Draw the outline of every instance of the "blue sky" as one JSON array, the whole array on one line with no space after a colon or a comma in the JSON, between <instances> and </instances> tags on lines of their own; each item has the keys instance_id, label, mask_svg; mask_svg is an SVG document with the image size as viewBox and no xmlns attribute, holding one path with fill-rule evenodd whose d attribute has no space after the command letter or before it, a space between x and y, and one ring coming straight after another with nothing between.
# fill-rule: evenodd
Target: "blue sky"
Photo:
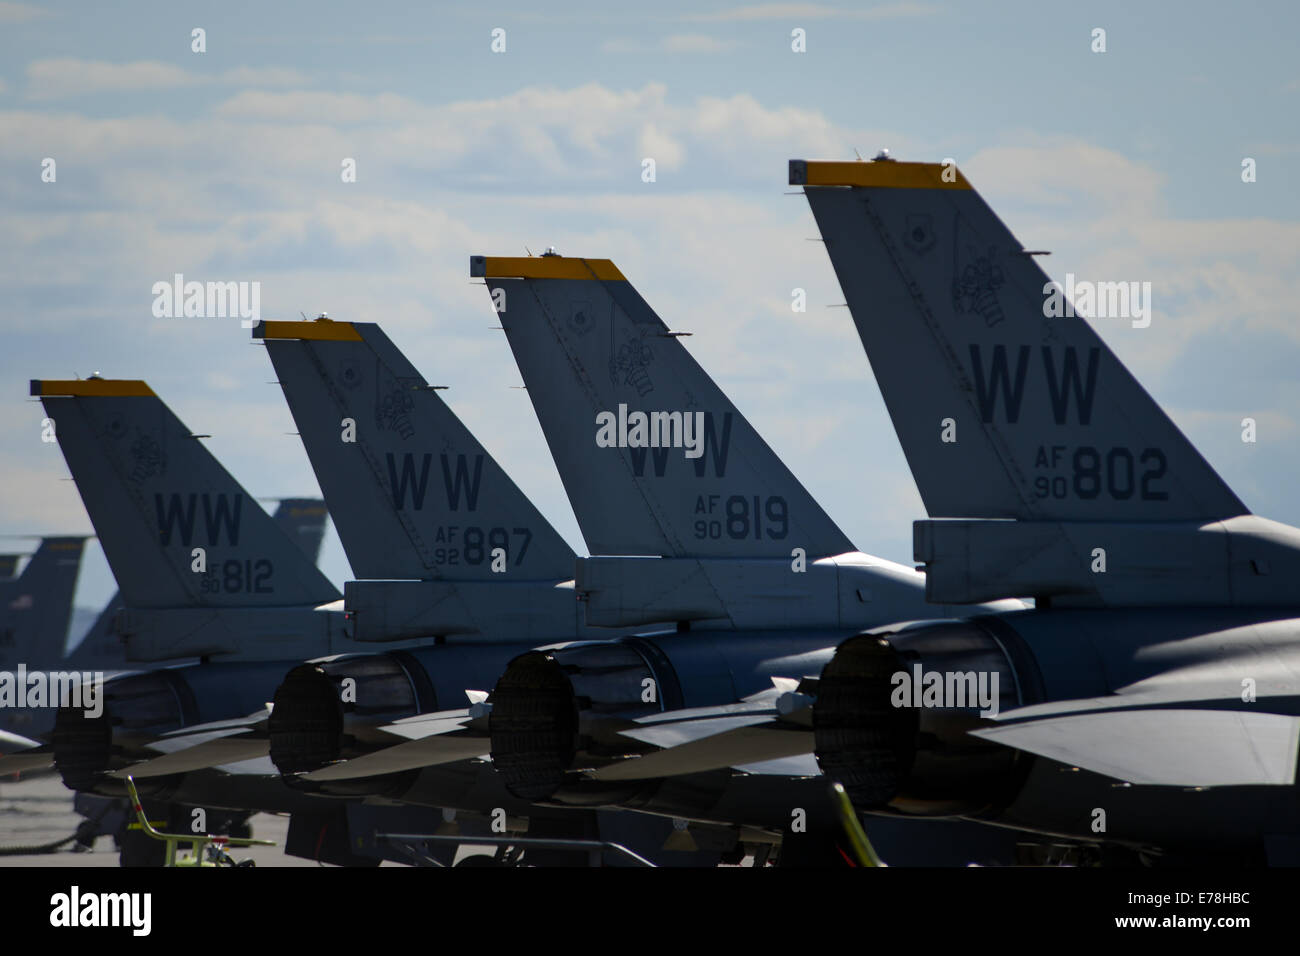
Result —
<instances>
[{"instance_id":1,"label":"blue sky","mask_svg":"<svg viewBox=\"0 0 1300 956\"><path fill-rule=\"evenodd\" d=\"M1293 51L1300 17L1294 4L776 3L534 4L80 3L0 4L0 377L12 404L0 423L6 477L0 529L10 534L90 530L58 448L39 443L39 406L23 403L29 377L144 377L255 495L313 494L317 487L265 358L234 320L153 318L151 284L172 277L261 281L264 316L293 318L326 309L337 318L380 322L521 485L580 552L584 547L512 361L483 291L468 282L467 256L542 249L613 258L670 326L694 331L689 347L862 550L910 562L911 521L924 513L846 311L829 307L843 300L803 198L784 195L787 158L850 158L888 146L899 159L955 159L1026 246L1051 249L1051 276L1153 282L1154 320L1147 330L1109 322L1099 331L1256 513L1300 525L1292 478L1299 464L1300 336L1293 314L1300 246L1300 69ZM100 604L114 587L101 555L89 554L77 603ZM331 534L322 566L340 584L349 570ZM1259 420L1258 444L1240 442L1241 417ZM790 312L792 288L808 290L808 312ZM656 157L657 182L641 182L642 157ZM57 182L40 181L42 158L57 160ZM206 30L207 53L191 53L192 28ZM343 158L357 160L357 183L340 181ZM1257 160L1257 182L1241 182L1242 158ZM806 30L806 53L791 52L792 29ZM506 30L506 52L491 52L492 29ZM1096 27L1106 29L1106 53L1091 52Z\"/></svg>"}]
</instances>

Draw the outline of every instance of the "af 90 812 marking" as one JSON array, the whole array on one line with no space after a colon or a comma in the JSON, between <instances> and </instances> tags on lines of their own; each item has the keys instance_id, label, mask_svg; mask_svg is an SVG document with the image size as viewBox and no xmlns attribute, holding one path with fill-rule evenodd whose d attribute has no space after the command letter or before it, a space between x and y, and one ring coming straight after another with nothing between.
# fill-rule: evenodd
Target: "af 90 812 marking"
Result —
<instances>
[{"instance_id":1,"label":"af 90 812 marking","mask_svg":"<svg viewBox=\"0 0 1300 956\"><path fill-rule=\"evenodd\" d=\"M271 582L274 572L273 561L262 559L228 559L215 566L200 579L200 593L237 593L270 594L276 590Z\"/></svg>"}]
</instances>

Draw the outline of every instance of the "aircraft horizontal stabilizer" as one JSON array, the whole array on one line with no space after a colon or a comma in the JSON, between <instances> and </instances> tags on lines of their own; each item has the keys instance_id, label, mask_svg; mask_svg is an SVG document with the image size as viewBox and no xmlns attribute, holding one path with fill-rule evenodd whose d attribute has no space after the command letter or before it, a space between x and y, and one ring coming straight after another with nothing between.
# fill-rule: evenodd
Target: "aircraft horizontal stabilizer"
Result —
<instances>
[{"instance_id":1,"label":"aircraft horizontal stabilizer","mask_svg":"<svg viewBox=\"0 0 1300 956\"><path fill-rule=\"evenodd\" d=\"M325 767L305 775L306 780L320 781L361 778L437 765L486 756L490 750L490 740L479 735L465 736L437 735L414 740Z\"/></svg>"},{"instance_id":2,"label":"aircraft horizontal stabilizer","mask_svg":"<svg viewBox=\"0 0 1300 956\"><path fill-rule=\"evenodd\" d=\"M271 709L268 705L262 709L243 717L225 719L190 726L168 733L149 746L161 752L172 752L187 744L183 743L176 747L168 742L173 740L188 741L195 743L202 741L194 738L216 731L227 730L232 732L253 731L265 732Z\"/></svg>"},{"instance_id":3,"label":"aircraft horizontal stabilizer","mask_svg":"<svg viewBox=\"0 0 1300 956\"><path fill-rule=\"evenodd\" d=\"M738 724L711 724L714 719L735 717L739 715L772 717L779 714L784 720L810 726L811 714L811 698L796 693L801 681L790 678L772 677L772 686L733 703L672 710L637 718L636 724L646 728L669 723L682 727L680 731L666 731L670 735L660 740L639 731L627 735L660 746L671 746L734 727ZM673 732L683 736L672 737Z\"/></svg>"},{"instance_id":4,"label":"aircraft horizontal stabilizer","mask_svg":"<svg viewBox=\"0 0 1300 956\"><path fill-rule=\"evenodd\" d=\"M41 742L9 731L0 730L0 751L7 755L42 746Z\"/></svg>"},{"instance_id":5,"label":"aircraft horizontal stabilizer","mask_svg":"<svg viewBox=\"0 0 1300 956\"><path fill-rule=\"evenodd\" d=\"M6 775L52 768L54 764L53 753L51 747L14 733L0 731L0 745L6 752L0 759L0 774Z\"/></svg>"},{"instance_id":6,"label":"aircraft horizontal stabilizer","mask_svg":"<svg viewBox=\"0 0 1300 956\"><path fill-rule=\"evenodd\" d=\"M1219 710L1151 709L1093 712L1027 721L972 731L975 736L1134 784L1191 787L1266 785L1292 785L1295 781L1300 718L1275 714Z\"/></svg>"},{"instance_id":7,"label":"aircraft horizontal stabilizer","mask_svg":"<svg viewBox=\"0 0 1300 956\"><path fill-rule=\"evenodd\" d=\"M114 772L114 776L121 778L129 775L137 779L181 773L231 764L269 755L270 742L266 735L241 735L237 729L223 731L215 731L199 736L207 738L190 746L182 747L159 757L144 761ZM187 738L173 738L165 743L182 742Z\"/></svg>"},{"instance_id":8,"label":"aircraft horizontal stabilizer","mask_svg":"<svg viewBox=\"0 0 1300 956\"><path fill-rule=\"evenodd\" d=\"M707 721L712 731L709 735L683 742L638 758L623 761L588 772L590 777L601 780L627 780L681 775L808 754L813 751L813 736L809 731L776 724L770 716L738 716ZM671 725L643 730L624 731L625 735L645 740L648 735L667 741L674 736L689 736L695 728ZM718 726L729 721L732 728L718 732Z\"/></svg>"},{"instance_id":9,"label":"aircraft horizontal stabilizer","mask_svg":"<svg viewBox=\"0 0 1300 956\"><path fill-rule=\"evenodd\" d=\"M383 731L413 740L444 734L463 729L470 719L469 709L461 709L422 714L399 720L381 727Z\"/></svg>"},{"instance_id":10,"label":"aircraft horizontal stabilizer","mask_svg":"<svg viewBox=\"0 0 1300 956\"><path fill-rule=\"evenodd\" d=\"M733 769L749 774L756 775L791 777L812 777L822 775L814 753L805 753L797 756L768 760L751 764L733 765Z\"/></svg>"},{"instance_id":11,"label":"aircraft horizontal stabilizer","mask_svg":"<svg viewBox=\"0 0 1300 956\"><path fill-rule=\"evenodd\" d=\"M263 755L241 760L231 763L219 765L215 769L227 774L248 777L256 776L261 777L281 777L280 772L268 755Z\"/></svg>"},{"instance_id":12,"label":"aircraft horizontal stabilizer","mask_svg":"<svg viewBox=\"0 0 1300 956\"><path fill-rule=\"evenodd\" d=\"M53 768L54 764L53 753L46 751L16 754L0 757L0 773L5 775L31 772Z\"/></svg>"},{"instance_id":13,"label":"aircraft horizontal stabilizer","mask_svg":"<svg viewBox=\"0 0 1300 956\"><path fill-rule=\"evenodd\" d=\"M677 747L713 737L744 727L770 723L775 715L769 708L766 712L731 715L679 721L672 723L639 727L620 732L625 736L666 749Z\"/></svg>"}]
</instances>

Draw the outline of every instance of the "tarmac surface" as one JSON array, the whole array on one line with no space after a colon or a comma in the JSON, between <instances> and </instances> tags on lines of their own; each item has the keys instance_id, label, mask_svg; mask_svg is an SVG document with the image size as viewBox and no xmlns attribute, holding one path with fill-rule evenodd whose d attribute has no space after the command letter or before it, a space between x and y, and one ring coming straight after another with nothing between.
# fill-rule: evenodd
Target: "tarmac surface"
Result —
<instances>
[{"instance_id":1,"label":"tarmac surface","mask_svg":"<svg viewBox=\"0 0 1300 956\"><path fill-rule=\"evenodd\" d=\"M57 774L50 773L16 779L12 776L0 777L0 855L6 848L47 844L72 836L83 819L73 808L74 796ZM31 867L119 867L119 855L112 836L100 836L89 851L74 851L75 841L50 852L0 856L0 869ZM282 851L289 825L289 816L260 813L251 817L252 837L275 840L278 846L235 848L230 854L238 860L252 859L258 867L318 867L326 864L287 855ZM458 850L456 861L467 855L493 853L493 847L465 845ZM380 866L398 866L403 865L384 860ZM743 865L752 865L752 858L747 858Z\"/></svg>"},{"instance_id":2,"label":"tarmac surface","mask_svg":"<svg viewBox=\"0 0 1300 956\"><path fill-rule=\"evenodd\" d=\"M73 808L73 792L67 789L58 774L45 774L15 781L13 777L0 778L0 851L13 846L36 846L60 840L73 834L83 819ZM16 855L0 855L0 868L43 867L119 867L118 853L112 836L101 836L96 839L92 851L74 852L72 842L53 852ZM278 846L238 848L230 854L237 859L253 859L258 867L312 867L322 865L312 861L286 855L282 849L288 830L289 817L270 814L257 814L252 819L253 837L275 840Z\"/></svg>"}]
</instances>

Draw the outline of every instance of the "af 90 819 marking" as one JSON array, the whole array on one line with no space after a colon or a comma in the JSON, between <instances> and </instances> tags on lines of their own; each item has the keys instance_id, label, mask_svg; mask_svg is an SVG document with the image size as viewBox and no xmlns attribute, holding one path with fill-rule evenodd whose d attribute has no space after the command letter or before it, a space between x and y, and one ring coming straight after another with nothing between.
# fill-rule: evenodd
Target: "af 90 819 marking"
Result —
<instances>
[{"instance_id":1,"label":"af 90 819 marking","mask_svg":"<svg viewBox=\"0 0 1300 956\"><path fill-rule=\"evenodd\" d=\"M755 539L784 540L789 534L789 508L784 496L749 496L736 494L725 497L718 495L698 496L694 514L714 517L697 517L693 524L694 535L697 540L719 540L725 537L734 540Z\"/></svg>"}]
</instances>

